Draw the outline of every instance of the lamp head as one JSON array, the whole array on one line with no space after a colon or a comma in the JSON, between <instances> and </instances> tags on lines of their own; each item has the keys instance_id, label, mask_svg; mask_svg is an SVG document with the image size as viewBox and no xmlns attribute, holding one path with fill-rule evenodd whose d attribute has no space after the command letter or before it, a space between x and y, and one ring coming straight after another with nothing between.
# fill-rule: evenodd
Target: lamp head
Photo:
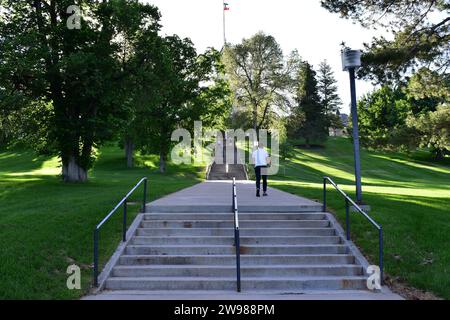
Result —
<instances>
[{"instance_id":1,"label":"lamp head","mask_svg":"<svg viewBox=\"0 0 450 320\"><path fill-rule=\"evenodd\" d=\"M342 61L343 71L347 71L352 68L357 68L361 66L361 51L359 50L352 50L349 48L345 48L341 50L341 55Z\"/></svg>"}]
</instances>

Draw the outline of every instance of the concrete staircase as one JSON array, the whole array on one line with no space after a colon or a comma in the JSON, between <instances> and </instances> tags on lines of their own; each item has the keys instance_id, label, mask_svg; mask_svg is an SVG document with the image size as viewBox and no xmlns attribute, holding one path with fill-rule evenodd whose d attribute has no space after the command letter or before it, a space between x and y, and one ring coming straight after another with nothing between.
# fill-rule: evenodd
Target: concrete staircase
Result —
<instances>
[{"instance_id":1,"label":"concrete staircase","mask_svg":"<svg viewBox=\"0 0 450 320\"><path fill-rule=\"evenodd\" d=\"M237 148L233 141L231 145L234 152L234 157L232 162L227 164L227 149L224 145L222 155L219 159L214 162L211 167L209 173L207 177L208 180L231 180L234 178L237 180L248 180L244 164L238 164L237 159Z\"/></svg>"},{"instance_id":2,"label":"concrete staircase","mask_svg":"<svg viewBox=\"0 0 450 320\"><path fill-rule=\"evenodd\" d=\"M207 180L232 180L234 177L237 180L247 180L247 176L246 174L244 165L234 164L229 164L227 172L227 164L221 164L213 163Z\"/></svg>"},{"instance_id":3,"label":"concrete staircase","mask_svg":"<svg viewBox=\"0 0 450 320\"><path fill-rule=\"evenodd\" d=\"M224 290L228 291L236 289L236 265L233 232L233 215L229 213L144 213L138 226L105 282L105 289L114 290L176 291L191 290ZM261 291L284 293L296 293L309 290L365 289L367 276L333 225L328 214L317 212L257 213L240 213L242 292Z\"/></svg>"}]
</instances>

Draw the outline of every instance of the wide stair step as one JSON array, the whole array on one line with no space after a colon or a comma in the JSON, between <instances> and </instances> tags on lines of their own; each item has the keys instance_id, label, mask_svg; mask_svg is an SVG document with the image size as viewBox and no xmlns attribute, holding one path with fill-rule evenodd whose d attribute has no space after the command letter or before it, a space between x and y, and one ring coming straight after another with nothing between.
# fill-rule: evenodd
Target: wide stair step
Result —
<instances>
[{"instance_id":1,"label":"wide stair step","mask_svg":"<svg viewBox=\"0 0 450 320\"><path fill-rule=\"evenodd\" d=\"M230 245L234 243L234 237L230 236L229 237L223 236L186 236L176 237L144 236L135 236L131 241L131 245L213 245ZM337 244L341 243L340 237L336 236L257 236L259 237L249 236L243 237L241 235L240 240L241 245L263 244L272 245L306 244Z\"/></svg>"},{"instance_id":2,"label":"wide stair step","mask_svg":"<svg viewBox=\"0 0 450 320\"><path fill-rule=\"evenodd\" d=\"M235 254L230 255L122 255L120 258L120 265L158 265L162 264L173 265L223 265L235 265ZM307 255L241 255L241 265L275 265L284 264L288 265L299 264L308 264L312 265L323 264L353 264L355 261L353 256L348 254L325 254Z\"/></svg>"},{"instance_id":3,"label":"wide stair step","mask_svg":"<svg viewBox=\"0 0 450 320\"><path fill-rule=\"evenodd\" d=\"M218 229L212 228L173 228L169 229L165 228L141 228L137 230L137 236L168 236L166 237L175 236L191 236L195 235L200 236L200 235L207 236L224 236L233 234L233 228L222 228ZM275 235L280 235L280 234L293 236L298 235L304 236L308 235L323 236L332 236L336 234L334 229L330 228L271 228L265 229L257 228L240 229L241 236L252 236Z\"/></svg>"},{"instance_id":4,"label":"wide stair step","mask_svg":"<svg viewBox=\"0 0 450 320\"><path fill-rule=\"evenodd\" d=\"M201 265L145 265L143 266L118 266L113 269L113 275L117 277L157 277L161 276L200 277L236 277L236 270L235 266ZM261 276L267 277L274 276L280 277L293 276L358 276L362 275L362 268L357 265L337 265L283 265L243 266L241 269L241 274L243 278Z\"/></svg>"},{"instance_id":5,"label":"wide stair step","mask_svg":"<svg viewBox=\"0 0 450 320\"><path fill-rule=\"evenodd\" d=\"M233 220L233 214L229 213L149 213L144 215L144 222L149 221L160 221L158 220L168 221L172 220L179 221L192 221L215 220ZM325 213L301 213L293 212L291 213L239 213L239 217L241 221L251 220L249 221L271 220L284 220L282 221L290 220L321 220L325 219Z\"/></svg>"},{"instance_id":6,"label":"wide stair step","mask_svg":"<svg viewBox=\"0 0 450 320\"><path fill-rule=\"evenodd\" d=\"M329 227L329 222L325 220L297 220L293 221L277 220L240 220L240 226L242 229L251 228L322 228ZM214 220L192 221L161 220L160 220L158 221L145 221L141 224L143 228L217 228L233 228L235 223L231 220Z\"/></svg>"},{"instance_id":7,"label":"wide stair step","mask_svg":"<svg viewBox=\"0 0 450 320\"><path fill-rule=\"evenodd\" d=\"M235 290L236 286L236 280L233 276L228 278L222 277L215 278L209 277L197 277L193 279L192 277L165 277L116 277L108 279L106 284L106 288L112 290ZM243 290L322 290L363 289L366 283L366 278L361 276L334 277L330 276L324 277L306 277L247 277L241 281L242 289Z\"/></svg>"},{"instance_id":8,"label":"wide stair step","mask_svg":"<svg viewBox=\"0 0 450 320\"><path fill-rule=\"evenodd\" d=\"M138 245L131 245L126 248L126 254L131 255L160 255L187 254L200 255L232 254L236 252L235 247L228 245L217 245L213 246L207 245L166 245L160 246ZM241 255L248 254L263 254L279 255L294 254L334 254L347 253L347 248L343 245L281 245L277 246L273 245L241 245L240 251Z\"/></svg>"}]
</instances>

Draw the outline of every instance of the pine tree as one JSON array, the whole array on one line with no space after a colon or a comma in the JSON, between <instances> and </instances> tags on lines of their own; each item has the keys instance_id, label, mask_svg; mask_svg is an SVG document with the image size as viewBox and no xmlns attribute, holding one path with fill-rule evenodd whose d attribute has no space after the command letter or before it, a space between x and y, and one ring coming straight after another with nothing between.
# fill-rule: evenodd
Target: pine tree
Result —
<instances>
[{"instance_id":1,"label":"pine tree","mask_svg":"<svg viewBox=\"0 0 450 320\"><path fill-rule=\"evenodd\" d=\"M320 63L318 73L318 91L321 103L324 109L326 115L327 121L327 126L335 129L343 127L342 122L339 115L340 114L339 110L342 102L339 96L338 91L337 82L334 76L334 73L331 67L325 59L324 61Z\"/></svg>"},{"instance_id":2,"label":"pine tree","mask_svg":"<svg viewBox=\"0 0 450 320\"><path fill-rule=\"evenodd\" d=\"M327 121L324 107L322 106L318 92L318 84L316 78L316 73L308 62L303 62L299 68L296 92L296 107L294 108L290 123L289 122L291 136L305 139L306 146L309 147L312 142L321 143L327 138Z\"/></svg>"},{"instance_id":3,"label":"pine tree","mask_svg":"<svg viewBox=\"0 0 450 320\"><path fill-rule=\"evenodd\" d=\"M337 114L341 106L342 102L338 94L337 82L331 67L325 59L319 66L318 75L318 83L317 87L319 96L322 104L327 115L333 115Z\"/></svg>"}]
</instances>

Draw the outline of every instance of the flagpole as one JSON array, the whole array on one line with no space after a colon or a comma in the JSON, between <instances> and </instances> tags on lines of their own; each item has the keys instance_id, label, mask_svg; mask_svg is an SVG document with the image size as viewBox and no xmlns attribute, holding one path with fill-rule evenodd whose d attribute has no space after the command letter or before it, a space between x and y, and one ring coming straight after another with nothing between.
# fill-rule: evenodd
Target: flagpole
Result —
<instances>
[{"instance_id":1,"label":"flagpole","mask_svg":"<svg viewBox=\"0 0 450 320\"><path fill-rule=\"evenodd\" d=\"M226 21L225 10L226 12L225 7L225 0L223 0L223 5L222 9L223 13L223 32L224 44L224 48L226 45Z\"/></svg>"}]
</instances>

